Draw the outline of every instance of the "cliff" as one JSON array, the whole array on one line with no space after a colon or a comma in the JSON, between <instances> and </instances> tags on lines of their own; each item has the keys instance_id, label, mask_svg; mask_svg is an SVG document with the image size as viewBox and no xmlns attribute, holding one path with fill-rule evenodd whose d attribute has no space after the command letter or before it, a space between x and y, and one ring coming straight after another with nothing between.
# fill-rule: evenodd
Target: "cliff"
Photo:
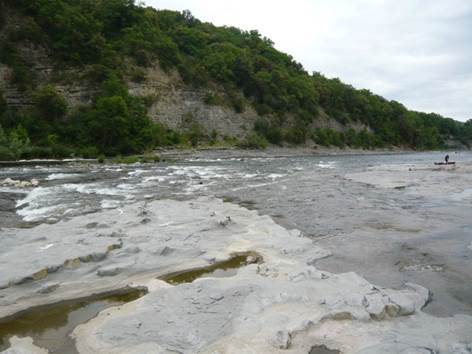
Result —
<instances>
[{"instance_id":1,"label":"cliff","mask_svg":"<svg viewBox=\"0 0 472 354\"><path fill-rule=\"evenodd\" d=\"M466 145L472 140L472 123L464 124L438 115L409 111L398 102L389 101L366 90L357 90L337 79L328 79L318 73L309 74L291 56L276 50L272 42L255 31L246 32L235 28L217 27L194 18L189 12L158 11L127 1L54 0L48 3L6 0L1 4L0 23L0 104L0 125L11 141L22 135L24 145L30 141L35 145L49 147L59 145L63 148L87 147L94 151L108 154L138 152L155 146L223 141L234 143L244 141L246 146L315 144L369 148L399 146L417 149L436 149L451 142ZM108 126L121 127L121 131L111 131Z\"/></svg>"}]
</instances>

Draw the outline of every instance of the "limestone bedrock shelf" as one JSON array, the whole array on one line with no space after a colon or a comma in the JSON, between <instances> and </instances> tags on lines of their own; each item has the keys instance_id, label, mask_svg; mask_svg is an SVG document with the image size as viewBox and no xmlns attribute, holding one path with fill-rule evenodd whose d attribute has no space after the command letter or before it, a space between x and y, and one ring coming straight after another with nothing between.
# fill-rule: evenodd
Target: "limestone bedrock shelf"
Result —
<instances>
[{"instance_id":1,"label":"limestone bedrock shelf","mask_svg":"<svg viewBox=\"0 0 472 354\"><path fill-rule=\"evenodd\" d=\"M190 283L199 278L206 277L212 277L219 278L230 277L236 275L238 269L244 266L257 263L258 264L262 263L263 259L260 255L255 252L243 252L232 254L230 259L221 262L217 262L206 267L197 268L171 273L158 278L160 279L174 285L185 283Z\"/></svg>"},{"instance_id":2,"label":"limestone bedrock shelf","mask_svg":"<svg viewBox=\"0 0 472 354\"><path fill-rule=\"evenodd\" d=\"M21 338L25 337L29 337L33 339L34 345L46 349L51 353L72 354L77 353L74 341L69 335L75 327L92 319L101 311L114 306L118 306L135 300L146 294L145 288L129 288L114 292L80 299L61 302L56 304L29 309L4 322L0 321L0 351L7 349L9 346L9 339L14 336Z\"/></svg>"},{"instance_id":3,"label":"limestone bedrock shelf","mask_svg":"<svg viewBox=\"0 0 472 354\"><path fill-rule=\"evenodd\" d=\"M46 301L80 297L77 293L98 294L97 288L117 287L117 284L146 286L150 292L137 300L102 311L91 320L77 326L72 332L77 352L99 354L122 353L235 353L282 354L309 353L312 348L338 350L343 354L418 353L438 352L459 354L471 352L472 318L465 316L437 319L420 311L429 299L429 290L411 283L397 290L374 286L354 272L336 274L318 270L314 264L331 254L296 230L288 230L277 224L271 218L221 200L209 197L183 201L161 200L125 205L120 209L102 211L50 225L42 225L26 230L1 230L0 265L0 278L7 286L0 290L0 318ZM174 286L156 277L185 269L194 269L231 258L233 254L253 250L263 257L265 263L242 266L232 278L203 277L195 281ZM17 285L16 279L22 279L42 269L103 250L118 242L121 248L74 267L64 267L42 279ZM12 350L22 350L22 343L13 343ZM47 283L56 285L51 289Z\"/></svg>"}]
</instances>

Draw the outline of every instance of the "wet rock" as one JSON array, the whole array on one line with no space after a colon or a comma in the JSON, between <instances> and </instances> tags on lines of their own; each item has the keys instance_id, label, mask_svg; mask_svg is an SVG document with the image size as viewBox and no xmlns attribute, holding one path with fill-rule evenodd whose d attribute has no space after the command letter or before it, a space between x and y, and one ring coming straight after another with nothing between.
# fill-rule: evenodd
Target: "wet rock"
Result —
<instances>
[{"instance_id":1,"label":"wet rock","mask_svg":"<svg viewBox=\"0 0 472 354\"><path fill-rule=\"evenodd\" d=\"M67 269L74 269L80 267L81 263L80 257L78 258L68 260L64 263L64 267Z\"/></svg>"},{"instance_id":2,"label":"wet rock","mask_svg":"<svg viewBox=\"0 0 472 354\"><path fill-rule=\"evenodd\" d=\"M138 246L134 246L133 245L125 247L122 250L123 253L130 254L137 254L141 252L141 250Z\"/></svg>"},{"instance_id":3,"label":"wet rock","mask_svg":"<svg viewBox=\"0 0 472 354\"><path fill-rule=\"evenodd\" d=\"M123 263L121 264L116 264L99 268L97 271L97 274L102 277L114 276L132 267L134 263Z\"/></svg>"},{"instance_id":4,"label":"wet rock","mask_svg":"<svg viewBox=\"0 0 472 354\"><path fill-rule=\"evenodd\" d=\"M11 346L1 353L3 354L48 354L48 351L44 349L38 347L33 344L33 339L29 338L30 337L24 338L20 338L15 336L9 339Z\"/></svg>"},{"instance_id":5,"label":"wet rock","mask_svg":"<svg viewBox=\"0 0 472 354\"><path fill-rule=\"evenodd\" d=\"M340 351L338 350L334 350L330 349L324 345L316 345L318 346L313 346L310 351L309 354L340 354Z\"/></svg>"},{"instance_id":6,"label":"wet rock","mask_svg":"<svg viewBox=\"0 0 472 354\"><path fill-rule=\"evenodd\" d=\"M83 257L81 257L79 258L81 262L87 263L88 262L99 262L104 260L107 256L107 252L95 252L91 254Z\"/></svg>"},{"instance_id":7,"label":"wet rock","mask_svg":"<svg viewBox=\"0 0 472 354\"><path fill-rule=\"evenodd\" d=\"M95 228L101 229L110 227L109 226L109 225L97 222L91 222L83 226L87 229L97 229Z\"/></svg>"},{"instance_id":8,"label":"wet rock","mask_svg":"<svg viewBox=\"0 0 472 354\"><path fill-rule=\"evenodd\" d=\"M60 284L57 282L48 282L41 286L37 291L37 293L42 294L48 294L54 291L59 288Z\"/></svg>"},{"instance_id":9,"label":"wet rock","mask_svg":"<svg viewBox=\"0 0 472 354\"><path fill-rule=\"evenodd\" d=\"M0 186L5 186L9 187L22 188L36 187L39 185L39 181L35 179L31 179L30 181L26 181L14 180L10 178L7 178L3 180L0 180Z\"/></svg>"}]
</instances>

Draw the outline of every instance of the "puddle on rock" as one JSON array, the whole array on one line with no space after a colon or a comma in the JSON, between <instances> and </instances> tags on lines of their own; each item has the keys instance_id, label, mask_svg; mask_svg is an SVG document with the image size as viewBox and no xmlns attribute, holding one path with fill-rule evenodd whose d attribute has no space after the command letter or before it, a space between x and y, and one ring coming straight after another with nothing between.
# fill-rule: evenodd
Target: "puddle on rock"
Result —
<instances>
[{"instance_id":1,"label":"puddle on rock","mask_svg":"<svg viewBox=\"0 0 472 354\"><path fill-rule=\"evenodd\" d=\"M51 353L72 354L76 354L75 342L69 335L77 326L86 322L96 317L102 310L136 300L147 293L143 288L132 289L128 288L119 291L81 299L61 302L57 304L41 306L27 310L4 321L0 320L0 352L10 347L9 338L14 336L23 337L32 337L35 345L48 350Z\"/></svg>"},{"instance_id":2,"label":"puddle on rock","mask_svg":"<svg viewBox=\"0 0 472 354\"><path fill-rule=\"evenodd\" d=\"M313 346L310 351L309 354L339 354L342 353L338 350L332 350L323 345L319 346Z\"/></svg>"},{"instance_id":3,"label":"puddle on rock","mask_svg":"<svg viewBox=\"0 0 472 354\"><path fill-rule=\"evenodd\" d=\"M198 268L171 273L159 278L171 284L176 284L189 283L199 278L206 277L218 277L216 278L230 277L236 275L238 268L251 264L262 262L262 257L258 254L254 252L245 252L243 253L236 253L231 256L231 258L225 261L215 263L206 267Z\"/></svg>"}]
</instances>

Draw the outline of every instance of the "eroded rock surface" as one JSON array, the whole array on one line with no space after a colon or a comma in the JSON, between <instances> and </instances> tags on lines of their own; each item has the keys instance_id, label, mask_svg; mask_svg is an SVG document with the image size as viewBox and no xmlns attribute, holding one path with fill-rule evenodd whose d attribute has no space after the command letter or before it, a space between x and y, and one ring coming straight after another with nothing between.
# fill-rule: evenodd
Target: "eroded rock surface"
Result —
<instances>
[{"instance_id":1,"label":"eroded rock surface","mask_svg":"<svg viewBox=\"0 0 472 354\"><path fill-rule=\"evenodd\" d=\"M317 346L346 353L412 353L433 352L462 353L471 346L472 318L463 315L439 320L420 311L430 298L429 290L414 284L408 284L397 290L376 287L355 273L334 274L318 270L314 265L316 261L329 256L329 252L318 247L298 232L284 229L267 216L212 198L202 198L192 201L165 200L129 205L117 210L107 210L51 225L44 224L28 230L4 230L0 235L6 246L0 253L3 287L0 293L0 319L32 306L107 291L129 285L145 285L150 292L140 299L121 306L103 311L97 318L76 328L74 334L79 353L308 353ZM157 278L166 274L207 265L227 259L234 253L256 251L264 263L247 265L229 278L202 278L190 283L173 286Z\"/></svg>"}]
</instances>

